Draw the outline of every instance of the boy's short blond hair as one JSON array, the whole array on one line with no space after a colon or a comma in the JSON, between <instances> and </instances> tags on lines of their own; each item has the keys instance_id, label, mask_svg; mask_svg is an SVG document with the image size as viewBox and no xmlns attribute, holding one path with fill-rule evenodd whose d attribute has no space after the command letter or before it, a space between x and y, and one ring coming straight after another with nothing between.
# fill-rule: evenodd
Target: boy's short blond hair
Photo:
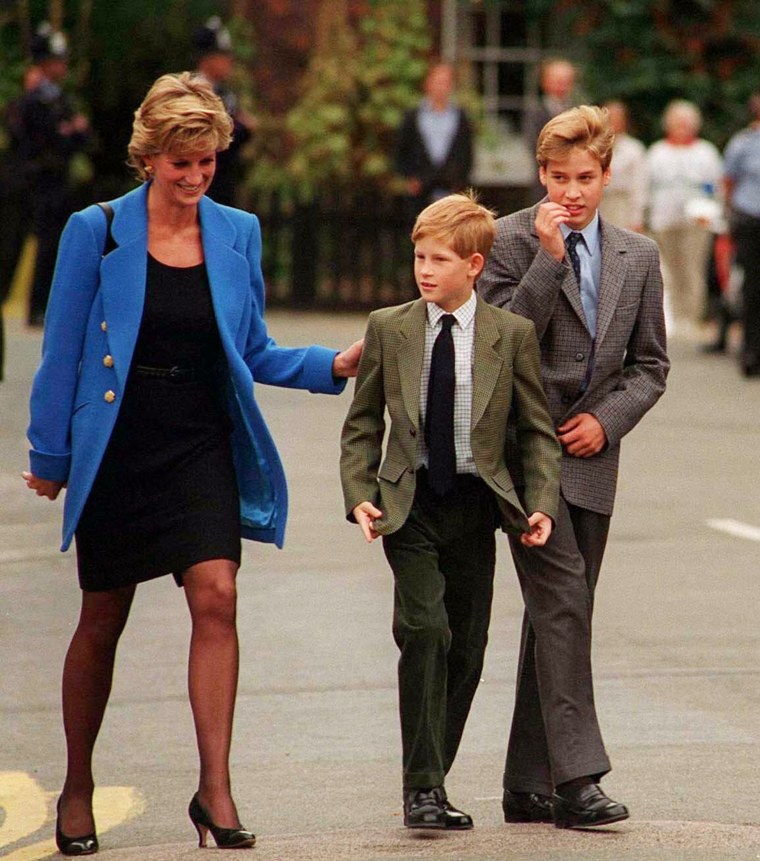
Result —
<instances>
[{"instance_id":1,"label":"boy's short blond hair","mask_svg":"<svg viewBox=\"0 0 760 861\"><path fill-rule=\"evenodd\" d=\"M416 243L419 239L430 237L445 243L461 258L466 258L475 253L480 253L484 258L488 256L495 237L496 229L494 213L477 202L476 196L472 191L465 193L450 194L429 205L418 215L411 234L412 242Z\"/></svg>"},{"instance_id":2,"label":"boy's short blond hair","mask_svg":"<svg viewBox=\"0 0 760 861\"><path fill-rule=\"evenodd\" d=\"M600 163L603 170L607 170L610 166L615 136L611 126L607 109L595 106L583 105L565 111L548 121L539 135L536 147L536 159L540 167L545 168L549 161L565 161L575 147L589 151Z\"/></svg>"}]
</instances>

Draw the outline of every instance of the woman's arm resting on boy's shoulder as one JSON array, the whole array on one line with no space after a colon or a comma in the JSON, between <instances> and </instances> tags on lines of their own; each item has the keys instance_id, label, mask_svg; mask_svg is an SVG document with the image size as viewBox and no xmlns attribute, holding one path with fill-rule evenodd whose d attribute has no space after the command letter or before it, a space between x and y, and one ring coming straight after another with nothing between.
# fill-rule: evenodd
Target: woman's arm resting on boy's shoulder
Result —
<instances>
[{"instance_id":1,"label":"woman's arm resting on boy's shoulder","mask_svg":"<svg viewBox=\"0 0 760 861\"><path fill-rule=\"evenodd\" d=\"M352 512L355 519L359 525L368 543L370 543L380 535L374 528L374 520L382 516L382 512L378 509L369 501L364 501L355 507Z\"/></svg>"},{"instance_id":2,"label":"woman's arm resting on boy's shoulder","mask_svg":"<svg viewBox=\"0 0 760 861\"><path fill-rule=\"evenodd\" d=\"M530 528L530 532L521 534L520 539L521 543L526 546L541 546L545 545L551 534L553 522L549 516L541 512L535 512L529 516L528 521Z\"/></svg>"}]
</instances>

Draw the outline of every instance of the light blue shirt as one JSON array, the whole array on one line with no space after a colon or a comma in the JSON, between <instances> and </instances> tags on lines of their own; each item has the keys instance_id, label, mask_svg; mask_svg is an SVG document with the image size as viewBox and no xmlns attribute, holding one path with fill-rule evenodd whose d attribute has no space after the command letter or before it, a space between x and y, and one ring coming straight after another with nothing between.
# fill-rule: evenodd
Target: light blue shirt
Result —
<instances>
[{"instance_id":1,"label":"light blue shirt","mask_svg":"<svg viewBox=\"0 0 760 861\"><path fill-rule=\"evenodd\" d=\"M572 232L581 232L582 239L576 246L581 265L580 290L582 304L588 330L592 337L595 338L601 275L601 242L599 224L599 216L597 212L591 222L581 231L574 231L565 224L560 225L564 240Z\"/></svg>"},{"instance_id":2,"label":"light blue shirt","mask_svg":"<svg viewBox=\"0 0 760 861\"><path fill-rule=\"evenodd\" d=\"M417 113L417 124L428 154L433 164L438 167L445 161L448 155L458 128L459 120L459 112L455 105L450 104L442 111L436 110L427 99L423 99Z\"/></svg>"},{"instance_id":3,"label":"light blue shirt","mask_svg":"<svg viewBox=\"0 0 760 861\"><path fill-rule=\"evenodd\" d=\"M757 218L760 217L760 128L755 127L739 132L730 139L724 154L725 173L735 184L731 202L734 209L740 212Z\"/></svg>"}]
</instances>

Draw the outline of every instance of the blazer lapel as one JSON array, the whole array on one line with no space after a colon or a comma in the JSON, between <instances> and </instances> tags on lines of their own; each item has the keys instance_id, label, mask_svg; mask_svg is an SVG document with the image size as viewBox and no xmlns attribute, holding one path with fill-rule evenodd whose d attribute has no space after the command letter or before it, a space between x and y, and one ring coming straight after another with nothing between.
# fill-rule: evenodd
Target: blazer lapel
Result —
<instances>
[{"instance_id":1,"label":"blazer lapel","mask_svg":"<svg viewBox=\"0 0 760 861\"><path fill-rule=\"evenodd\" d=\"M602 222L602 255L600 293L597 314L597 324L596 341L597 345L602 341L613 318L618 301L626 277L626 247L618 231Z\"/></svg>"},{"instance_id":2,"label":"blazer lapel","mask_svg":"<svg viewBox=\"0 0 760 861\"><path fill-rule=\"evenodd\" d=\"M205 261L218 326L222 335L226 334L233 339L237 333L250 289L251 277L249 260L233 248L237 235L237 229L221 207L205 196L201 201L199 210Z\"/></svg>"},{"instance_id":3,"label":"blazer lapel","mask_svg":"<svg viewBox=\"0 0 760 861\"><path fill-rule=\"evenodd\" d=\"M147 196L149 182L113 203L114 211L112 234L117 246L101 263L101 290L110 348L120 386L124 389L143 313L147 272ZM237 235L235 226L218 205L204 196L199 208L205 260L217 322L222 335L228 335L234 340L245 306L251 278L248 260L232 248Z\"/></svg>"},{"instance_id":4,"label":"blazer lapel","mask_svg":"<svg viewBox=\"0 0 760 861\"><path fill-rule=\"evenodd\" d=\"M587 329L588 325L582 303L580 287L572 269L565 277L562 283L561 289L567 298L574 311Z\"/></svg>"},{"instance_id":5,"label":"blazer lapel","mask_svg":"<svg viewBox=\"0 0 760 861\"><path fill-rule=\"evenodd\" d=\"M485 302L478 295L475 319L473 370L473 383L471 429L475 428L481 419L491 399L502 368L503 359L493 347L501 337Z\"/></svg>"},{"instance_id":6,"label":"blazer lapel","mask_svg":"<svg viewBox=\"0 0 760 861\"><path fill-rule=\"evenodd\" d=\"M111 228L117 247L104 258L101 264L101 292L105 322L107 327L109 348L114 359L114 367L122 392L125 386L143 312L147 266L147 183L114 202L114 217Z\"/></svg>"},{"instance_id":7,"label":"blazer lapel","mask_svg":"<svg viewBox=\"0 0 760 861\"><path fill-rule=\"evenodd\" d=\"M425 335L426 303L419 298L411 307L400 329L401 340L397 354L397 361L403 402L409 418L414 427L419 429L420 415L420 384L424 355Z\"/></svg>"}]
</instances>

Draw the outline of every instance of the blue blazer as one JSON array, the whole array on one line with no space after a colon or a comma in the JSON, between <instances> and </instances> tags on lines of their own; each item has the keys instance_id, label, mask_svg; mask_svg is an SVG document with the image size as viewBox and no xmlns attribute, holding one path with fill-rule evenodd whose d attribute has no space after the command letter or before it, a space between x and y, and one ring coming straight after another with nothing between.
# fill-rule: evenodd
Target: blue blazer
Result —
<instances>
[{"instance_id":1,"label":"blue blazer","mask_svg":"<svg viewBox=\"0 0 760 861\"><path fill-rule=\"evenodd\" d=\"M62 551L69 546L101 462L118 415L139 330L144 302L147 265L147 184L111 202L114 212L112 232L117 248L102 258L107 229L103 210L93 205L71 216L62 234L46 318L41 363L32 387L28 436L31 445L30 469L37 477L68 483L64 508ZM347 381L332 378L332 364L336 351L324 347L282 348L268 336L264 319L265 290L260 266L261 234L256 216L202 198L199 209L203 248L215 315L227 363L226 401L233 424L232 445L240 495L242 536L282 547L287 513L287 488L282 464L254 396L254 382L338 394Z\"/></svg>"}]
</instances>

